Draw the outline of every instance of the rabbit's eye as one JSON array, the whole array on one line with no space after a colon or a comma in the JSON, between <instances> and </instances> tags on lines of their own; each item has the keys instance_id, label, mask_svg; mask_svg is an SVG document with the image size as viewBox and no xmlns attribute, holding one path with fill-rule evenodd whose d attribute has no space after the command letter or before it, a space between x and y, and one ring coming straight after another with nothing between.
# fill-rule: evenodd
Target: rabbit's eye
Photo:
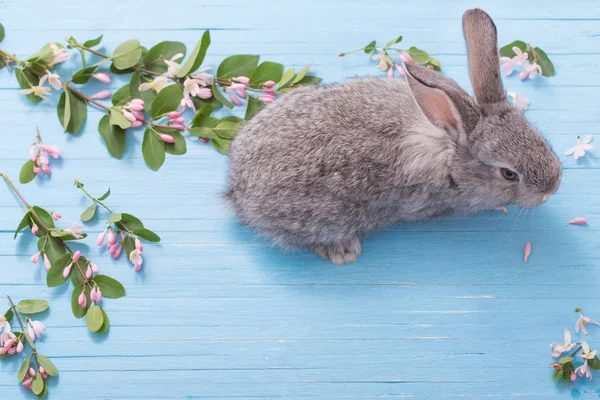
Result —
<instances>
[{"instance_id":1,"label":"rabbit's eye","mask_svg":"<svg viewBox=\"0 0 600 400\"><path fill-rule=\"evenodd\" d=\"M503 177L508 180L514 181L519 179L519 175L515 172L506 168L501 168L501 172Z\"/></svg>"}]
</instances>

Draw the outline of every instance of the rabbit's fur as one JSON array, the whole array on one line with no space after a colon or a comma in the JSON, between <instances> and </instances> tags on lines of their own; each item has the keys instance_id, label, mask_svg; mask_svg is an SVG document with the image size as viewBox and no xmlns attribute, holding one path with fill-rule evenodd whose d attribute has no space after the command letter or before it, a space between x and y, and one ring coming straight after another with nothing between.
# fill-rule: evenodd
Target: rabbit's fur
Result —
<instances>
[{"instance_id":1,"label":"rabbit's fur","mask_svg":"<svg viewBox=\"0 0 600 400\"><path fill-rule=\"evenodd\" d=\"M406 64L407 81L384 78L353 79L342 85L299 88L267 107L246 123L232 143L228 196L241 220L275 243L285 247L308 246L321 256L337 264L354 261L361 251L359 238L393 223L421 221L443 216L471 214L511 204L532 207L540 205L558 189L562 169L558 159L542 136L526 120L520 111L508 103L501 83L495 25L483 10L471 9L463 17L463 27L468 48L470 73L475 95L471 97L453 81L429 69L413 64ZM502 176L501 167L518 172L519 180L508 180Z\"/></svg>"}]
</instances>

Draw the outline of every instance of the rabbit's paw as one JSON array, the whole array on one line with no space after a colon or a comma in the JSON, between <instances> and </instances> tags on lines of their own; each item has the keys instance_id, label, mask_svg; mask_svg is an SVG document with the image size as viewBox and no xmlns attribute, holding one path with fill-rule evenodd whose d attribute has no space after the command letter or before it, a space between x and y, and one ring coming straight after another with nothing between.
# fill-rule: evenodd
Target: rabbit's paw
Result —
<instances>
[{"instance_id":1,"label":"rabbit's paw","mask_svg":"<svg viewBox=\"0 0 600 400\"><path fill-rule=\"evenodd\" d=\"M322 258L331 262L337 265L341 265L356 261L361 253L361 245L358 236L342 243L334 244L316 244L311 246L311 249Z\"/></svg>"}]
</instances>

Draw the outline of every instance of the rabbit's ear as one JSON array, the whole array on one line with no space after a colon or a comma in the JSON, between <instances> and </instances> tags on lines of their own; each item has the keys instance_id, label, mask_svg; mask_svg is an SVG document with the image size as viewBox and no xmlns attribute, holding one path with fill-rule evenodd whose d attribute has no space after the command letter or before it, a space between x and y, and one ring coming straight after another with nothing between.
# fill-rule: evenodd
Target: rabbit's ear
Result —
<instances>
[{"instance_id":1,"label":"rabbit's ear","mask_svg":"<svg viewBox=\"0 0 600 400\"><path fill-rule=\"evenodd\" d=\"M506 100L500 74L499 57L496 28L490 16L481 9L475 8L465 12L463 16L463 29L468 51L469 68L472 85L476 102L481 105L486 104L490 104Z\"/></svg>"},{"instance_id":2,"label":"rabbit's ear","mask_svg":"<svg viewBox=\"0 0 600 400\"><path fill-rule=\"evenodd\" d=\"M431 123L450 132L454 139L459 139L465 132L463 124L463 120L457 108L452 100L445 91L425 84L415 77L411 75L410 70L415 68L410 67L406 69L406 77L412 94L421 110Z\"/></svg>"}]
</instances>

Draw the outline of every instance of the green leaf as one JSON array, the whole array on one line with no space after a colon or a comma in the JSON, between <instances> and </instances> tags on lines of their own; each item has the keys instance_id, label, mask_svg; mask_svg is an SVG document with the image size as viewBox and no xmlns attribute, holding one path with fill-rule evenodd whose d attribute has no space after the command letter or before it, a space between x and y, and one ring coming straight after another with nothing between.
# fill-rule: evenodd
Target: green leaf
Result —
<instances>
[{"instance_id":1,"label":"green leaf","mask_svg":"<svg viewBox=\"0 0 600 400\"><path fill-rule=\"evenodd\" d=\"M15 68L15 76L19 85L23 89L28 89L34 86L39 85L39 78L30 71L19 69L21 68ZM41 102L43 99L33 94L29 94L25 96L31 101L35 103Z\"/></svg>"},{"instance_id":2,"label":"green leaf","mask_svg":"<svg viewBox=\"0 0 600 400\"><path fill-rule=\"evenodd\" d=\"M555 70L553 64L548 57L544 51L537 46L534 51L537 58L537 62L542 69L542 75L546 77L550 77L555 74Z\"/></svg>"},{"instance_id":3,"label":"green leaf","mask_svg":"<svg viewBox=\"0 0 600 400\"><path fill-rule=\"evenodd\" d=\"M259 87L265 82L271 80L277 82L282 78L284 67L282 64L268 61L265 61L258 66L252 73L249 78L250 78L249 86L254 87Z\"/></svg>"},{"instance_id":4,"label":"green leaf","mask_svg":"<svg viewBox=\"0 0 600 400\"><path fill-rule=\"evenodd\" d=\"M42 392L40 394L36 395L39 399L43 399L47 394L48 390L48 386L46 381L44 379L44 386Z\"/></svg>"},{"instance_id":5,"label":"green leaf","mask_svg":"<svg viewBox=\"0 0 600 400\"><path fill-rule=\"evenodd\" d=\"M142 151L144 159L147 164L151 169L156 171L161 167L165 160L165 155L166 151L165 146L165 142L162 141L155 132L148 128L146 128L144 135L142 146Z\"/></svg>"},{"instance_id":6,"label":"green leaf","mask_svg":"<svg viewBox=\"0 0 600 400\"><path fill-rule=\"evenodd\" d=\"M139 86L143 83L152 81L152 78L146 75L141 75L139 71L134 71L131 77L131 80L129 85L131 98L138 98L144 100L144 111L149 113L151 105L154 100L156 96L156 92L153 90L140 91Z\"/></svg>"},{"instance_id":7,"label":"green leaf","mask_svg":"<svg viewBox=\"0 0 600 400\"><path fill-rule=\"evenodd\" d=\"M218 151L223 154L228 154L230 149L231 141L232 140L219 138L212 139L211 137L211 142L217 151Z\"/></svg>"},{"instance_id":8,"label":"green leaf","mask_svg":"<svg viewBox=\"0 0 600 400\"><path fill-rule=\"evenodd\" d=\"M197 110L201 108L206 105L211 105L214 111L215 110L222 108L223 104L213 96L208 99L202 99L198 97L193 97L191 98L194 105Z\"/></svg>"},{"instance_id":9,"label":"green leaf","mask_svg":"<svg viewBox=\"0 0 600 400\"><path fill-rule=\"evenodd\" d=\"M262 110L265 106L261 101L252 96L248 96L248 102L245 115L245 120L248 120L254 116L258 111Z\"/></svg>"},{"instance_id":10,"label":"green leaf","mask_svg":"<svg viewBox=\"0 0 600 400\"><path fill-rule=\"evenodd\" d=\"M183 91L179 85L171 85L164 88L158 93L151 106L151 114L153 119L155 120L163 116L169 112L176 110L180 103L183 96Z\"/></svg>"},{"instance_id":11,"label":"green leaf","mask_svg":"<svg viewBox=\"0 0 600 400\"><path fill-rule=\"evenodd\" d=\"M14 236L14 238L15 240L19 232L28 226L30 221L30 216L29 211L27 211L22 219L19 224L16 230Z\"/></svg>"},{"instance_id":12,"label":"green leaf","mask_svg":"<svg viewBox=\"0 0 600 400\"><path fill-rule=\"evenodd\" d=\"M182 134L178 131L173 129L157 128L155 129L161 133L169 135L173 137L175 141L174 143L165 143L165 151L170 154L175 155L182 155L186 153L187 149L186 141Z\"/></svg>"},{"instance_id":13,"label":"green leaf","mask_svg":"<svg viewBox=\"0 0 600 400\"><path fill-rule=\"evenodd\" d=\"M506 57L514 57L516 54L511 48L516 47L523 51L523 52L527 51L527 45L524 41L517 40L513 42L500 48L500 55Z\"/></svg>"},{"instance_id":14,"label":"green leaf","mask_svg":"<svg viewBox=\"0 0 600 400\"><path fill-rule=\"evenodd\" d=\"M212 84L212 93L214 98L219 102L229 109L233 109L233 105L219 90L216 83L215 79Z\"/></svg>"},{"instance_id":15,"label":"green leaf","mask_svg":"<svg viewBox=\"0 0 600 400\"><path fill-rule=\"evenodd\" d=\"M281 79L278 83L279 88L283 88L284 87L289 83L291 82L295 75L295 68L291 68L284 73Z\"/></svg>"},{"instance_id":16,"label":"green leaf","mask_svg":"<svg viewBox=\"0 0 600 400\"><path fill-rule=\"evenodd\" d=\"M315 76L306 75L303 79L295 83L294 86L312 85L316 85L320 83L323 79Z\"/></svg>"},{"instance_id":17,"label":"green leaf","mask_svg":"<svg viewBox=\"0 0 600 400\"><path fill-rule=\"evenodd\" d=\"M559 359L559 363L562 364L563 364L574 361L573 357L567 356Z\"/></svg>"},{"instance_id":18,"label":"green leaf","mask_svg":"<svg viewBox=\"0 0 600 400\"><path fill-rule=\"evenodd\" d=\"M401 36L398 37L392 40L385 45L385 48L387 48L402 41L403 37Z\"/></svg>"},{"instance_id":19,"label":"green leaf","mask_svg":"<svg viewBox=\"0 0 600 400\"><path fill-rule=\"evenodd\" d=\"M50 235L44 236L46 237L41 237L38 241L38 248L41 252L43 247L44 247L43 251L45 252L49 259L52 264L67 252L64 247L60 242L60 241Z\"/></svg>"},{"instance_id":20,"label":"green leaf","mask_svg":"<svg viewBox=\"0 0 600 400\"><path fill-rule=\"evenodd\" d=\"M35 374L37 375L33 377L32 386L32 392L37 395L41 394L44 388L44 380L41 374Z\"/></svg>"},{"instance_id":21,"label":"green leaf","mask_svg":"<svg viewBox=\"0 0 600 400\"><path fill-rule=\"evenodd\" d=\"M433 66L435 71L440 71L441 69L441 63L436 59L432 57L430 57L428 64Z\"/></svg>"},{"instance_id":22,"label":"green leaf","mask_svg":"<svg viewBox=\"0 0 600 400\"><path fill-rule=\"evenodd\" d=\"M111 190L110 192L110 187L102 196L97 199L100 201L102 201L106 199L110 196Z\"/></svg>"},{"instance_id":23,"label":"green leaf","mask_svg":"<svg viewBox=\"0 0 600 400\"><path fill-rule=\"evenodd\" d=\"M311 65L309 63L309 65L301 69L292 81L291 84L292 85L296 84L296 83L301 81L306 75L306 74L310 68Z\"/></svg>"},{"instance_id":24,"label":"green leaf","mask_svg":"<svg viewBox=\"0 0 600 400\"><path fill-rule=\"evenodd\" d=\"M108 115L104 115L99 122L98 131L105 141L107 149L112 156L120 160L125 150L126 142L126 134L125 130L116 125L110 124Z\"/></svg>"},{"instance_id":25,"label":"green leaf","mask_svg":"<svg viewBox=\"0 0 600 400\"><path fill-rule=\"evenodd\" d=\"M226 139L233 139L240 129L242 125L243 120L239 121L226 119L227 118L222 118L213 130L219 137Z\"/></svg>"},{"instance_id":26,"label":"green leaf","mask_svg":"<svg viewBox=\"0 0 600 400\"><path fill-rule=\"evenodd\" d=\"M70 279L74 286L75 287L81 285L83 285L84 281L84 278L77 268L78 267L74 264L73 266L74 272L70 274ZM82 267L83 272L85 273L86 269L87 269L88 261L83 255L77 263L78 265Z\"/></svg>"},{"instance_id":27,"label":"green leaf","mask_svg":"<svg viewBox=\"0 0 600 400\"><path fill-rule=\"evenodd\" d=\"M563 370L561 369L557 369L552 376L552 380L558 380L563 377Z\"/></svg>"},{"instance_id":28,"label":"green leaf","mask_svg":"<svg viewBox=\"0 0 600 400\"><path fill-rule=\"evenodd\" d=\"M213 107L209 104L207 104L199 109L197 113L194 116L191 121L191 126L194 127L207 126L204 124L206 124L213 110Z\"/></svg>"},{"instance_id":29,"label":"green leaf","mask_svg":"<svg viewBox=\"0 0 600 400\"><path fill-rule=\"evenodd\" d=\"M111 223L115 223L121 221L122 217L122 214L118 213L119 214L113 214L109 217L108 222Z\"/></svg>"},{"instance_id":30,"label":"green leaf","mask_svg":"<svg viewBox=\"0 0 600 400\"><path fill-rule=\"evenodd\" d=\"M185 56L186 52L186 45L180 42L170 41L164 41L157 44L150 49L143 58L144 69L162 74L168 71L168 67L164 60L169 60L177 54L180 53Z\"/></svg>"},{"instance_id":31,"label":"green leaf","mask_svg":"<svg viewBox=\"0 0 600 400\"><path fill-rule=\"evenodd\" d=\"M570 380L570 376L573 371L574 373L575 368L572 362L569 362L564 364L562 369L563 373L562 376L563 380L567 381L568 383Z\"/></svg>"},{"instance_id":32,"label":"green leaf","mask_svg":"<svg viewBox=\"0 0 600 400\"><path fill-rule=\"evenodd\" d=\"M11 322L14 316L14 311L13 313L12 307L5 312L4 316L7 322Z\"/></svg>"},{"instance_id":33,"label":"green leaf","mask_svg":"<svg viewBox=\"0 0 600 400\"><path fill-rule=\"evenodd\" d=\"M160 242L160 238L157 234L150 230L145 228L134 229L133 233L141 238L151 242Z\"/></svg>"},{"instance_id":34,"label":"green leaf","mask_svg":"<svg viewBox=\"0 0 600 400\"><path fill-rule=\"evenodd\" d=\"M208 48L211 42L210 35L209 31L207 29L204 33L201 39L198 43L184 64L180 68L177 73L177 77L184 77L190 73L195 71L199 68L203 61L206 54Z\"/></svg>"},{"instance_id":35,"label":"green leaf","mask_svg":"<svg viewBox=\"0 0 600 400\"><path fill-rule=\"evenodd\" d=\"M79 84L84 84L88 82L95 70L96 70L97 66L91 66L82 69L78 71L73 75L72 80L74 83Z\"/></svg>"},{"instance_id":36,"label":"green leaf","mask_svg":"<svg viewBox=\"0 0 600 400\"><path fill-rule=\"evenodd\" d=\"M57 107L58 117L61 124L64 128L66 132L74 134L78 133L87 117L87 102L74 94L68 90L62 93ZM65 127L65 121L67 121L67 125ZM68 101L66 100L66 96L68 96Z\"/></svg>"},{"instance_id":37,"label":"green leaf","mask_svg":"<svg viewBox=\"0 0 600 400\"><path fill-rule=\"evenodd\" d=\"M103 35L100 35L98 38L85 41L83 44L83 46L90 48L99 45L103 37Z\"/></svg>"},{"instance_id":38,"label":"green leaf","mask_svg":"<svg viewBox=\"0 0 600 400\"><path fill-rule=\"evenodd\" d=\"M31 356L28 356L23 362L18 372L17 377L18 382L22 382L29 369L31 360Z\"/></svg>"},{"instance_id":39,"label":"green leaf","mask_svg":"<svg viewBox=\"0 0 600 400\"><path fill-rule=\"evenodd\" d=\"M103 296L109 298L119 298L125 296L126 292L124 287L120 282L108 276L104 275L96 275L92 280L97 284L101 291ZM126 255L129 257L129 254Z\"/></svg>"},{"instance_id":40,"label":"green leaf","mask_svg":"<svg viewBox=\"0 0 600 400\"><path fill-rule=\"evenodd\" d=\"M48 287L55 287L59 286L63 284L67 281L68 277L66 278L63 277L63 272L66 267L72 262L72 257L71 253L63 255L53 262L51 267L47 274L46 278ZM73 272L72 268L70 272Z\"/></svg>"},{"instance_id":41,"label":"green leaf","mask_svg":"<svg viewBox=\"0 0 600 400\"><path fill-rule=\"evenodd\" d=\"M123 230L128 230L132 231L136 229L143 228L143 224L139 219L134 216L130 214L125 213L121 213L121 219L118 223L117 221L117 226Z\"/></svg>"},{"instance_id":42,"label":"green leaf","mask_svg":"<svg viewBox=\"0 0 600 400\"><path fill-rule=\"evenodd\" d=\"M596 370L600 370L600 361L597 356L592 359L588 360L588 364L592 369Z\"/></svg>"},{"instance_id":43,"label":"green leaf","mask_svg":"<svg viewBox=\"0 0 600 400\"><path fill-rule=\"evenodd\" d=\"M38 353L37 359L39 363L45 370L50 376L54 376L54 377L58 376L58 370L51 360L47 357L43 355L39 354Z\"/></svg>"},{"instance_id":44,"label":"green leaf","mask_svg":"<svg viewBox=\"0 0 600 400\"><path fill-rule=\"evenodd\" d=\"M81 294L84 289L84 285L80 284L73 289L71 301L72 311L74 315L77 319L81 319L82 317L86 315L87 311L91 305L90 292L89 287L85 286L85 292L87 299L85 308L81 307L78 302L79 295Z\"/></svg>"},{"instance_id":45,"label":"green leaf","mask_svg":"<svg viewBox=\"0 0 600 400\"><path fill-rule=\"evenodd\" d=\"M35 314L40 313L48 309L48 303L46 300L38 299L29 299L25 300L21 300L17 305L17 310L23 314Z\"/></svg>"},{"instance_id":46,"label":"green leaf","mask_svg":"<svg viewBox=\"0 0 600 400\"><path fill-rule=\"evenodd\" d=\"M101 307L94 305L89 308L89 309L86 315L86 324L89 330L93 332L97 332L102 326L104 322L104 318Z\"/></svg>"},{"instance_id":47,"label":"green leaf","mask_svg":"<svg viewBox=\"0 0 600 400\"><path fill-rule=\"evenodd\" d=\"M241 76L249 77L257 66L259 59L259 55L234 55L225 59L219 66L217 70L217 75L218 79L223 80Z\"/></svg>"},{"instance_id":48,"label":"green leaf","mask_svg":"<svg viewBox=\"0 0 600 400\"><path fill-rule=\"evenodd\" d=\"M131 252L136 249L134 240L131 236L127 235L123 240L122 242L123 250L127 257L128 258Z\"/></svg>"},{"instance_id":49,"label":"green leaf","mask_svg":"<svg viewBox=\"0 0 600 400\"><path fill-rule=\"evenodd\" d=\"M374 40L369 43L369 44L365 46L364 51L367 54L371 53L375 50L376 46L376 41Z\"/></svg>"},{"instance_id":50,"label":"green leaf","mask_svg":"<svg viewBox=\"0 0 600 400\"><path fill-rule=\"evenodd\" d=\"M101 308L101 309L103 316L103 324L100 328L96 333L104 333L108 330L109 326L109 320L108 316L104 310L104 309Z\"/></svg>"},{"instance_id":51,"label":"green leaf","mask_svg":"<svg viewBox=\"0 0 600 400\"><path fill-rule=\"evenodd\" d=\"M126 84L115 92L111 97L111 101L113 105L118 106L122 106L129 102L133 97L131 95L131 89L130 84Z\"/></svg>"},{"instance_id":52,"label":"green leaf","mask_svg":"<svg viewBox=\"0 0 600 400\"><path fill-rule=\"evenodd\" d=\"M114 51L112 60L114 65L117 69L122 70L132 67L136 65L140 59L142 55L142 49L138 40L128 40L119 45Z\"/></svg>"},{"instance_id":53,"label":"green leaf","mask_svg":"<svg viewBox=\"0 0 600 400\"><path fill-rule=\"evenodd\" d=\"M5 37L5 30L4 26L0 23L0 43Z\"/></svg>"},{"instance_id":54,"label":"green leaf","mask_svg":"<svg viewBox=\"0 0 600 400\"><path fill-rule=\"evenodd\" d=\"M19 179L20 183L25 184L31 181L36 177L36 173L34 171L33 172L34 164L32 160L28 160L21 168L19 176Z\"/></svg>"},{"instance_id":55,"label":"green leaf","mask_svg":"<svg viewBox=\"0 0 600 400\"><path fill-rule=\"evenodd\" d=\"M423 65L428 63L430 59L430 55L428 53L413 46L413 47L409 48L408 52L410 56L416 64Z\"/></svg>"},{"instance_id":56,"label":"green leaf","mask_svg":"<svg viewBox=\"0 0 600 400\"><path fill-rule=\"evenodd\" d=\"M86 233L82 233L80 238L75 238L69 231L62 229L58 228L54 228L49 231L52 237L59 238L64 241L67 240L79 240L83 239L88 236L87 235Z\"/></svg>"},{"instance_id":57,"label":"green leaf","mask_svg":"<svg viewBox=\"0 0 600 400\"><path fill-rule=\"evenodd\" d=\"M130 127L131 126L131 122L125 118L125 117L121 111L116 109L110 109L109 114L109 119L110 125L118 126L118 127L122 129L126 129Z\"/></svg>"},{"instance_id":58,"label":"green leaf","mask_svg":"<svg viewBox=\"0 0 600 400\"><path fill-rule=\"evenodd\" d=\"M97 208L97 205L98 204L94 203L88 207L81 215L81 220L85 222L91 220L94 216L96 212Z\"/></svg>"},{"instance_id":59,"label":"green leaf","mask_svg":"<svg viewBox=\"0 0 600 400\"><path fill-rule=\"evenodd\" d=\"M35 213L42 221L48 228L53 228L55 227L53 218L52 217L47 211L42 208L38 206L33 206L33 210ZM40 231L44 230L43 229L40 225ZM43 235L43 233L38 235L39 236Z\"/></svg>"}]
</instances>

